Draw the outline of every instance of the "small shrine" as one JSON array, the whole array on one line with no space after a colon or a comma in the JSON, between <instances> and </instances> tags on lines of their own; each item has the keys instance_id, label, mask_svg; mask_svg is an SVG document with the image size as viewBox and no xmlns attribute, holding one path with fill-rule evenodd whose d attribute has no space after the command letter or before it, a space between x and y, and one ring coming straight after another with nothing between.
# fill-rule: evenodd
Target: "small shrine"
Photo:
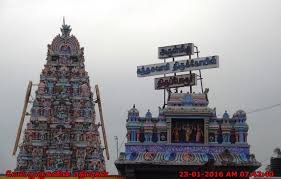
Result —
<instances>
[{"instance_id":1,"label":"small shrine","mask_svg":"<svg viewBox=\"0 0 281 179\"><path fill-rule=\"evenodd\" d=\"M46 62L40 76L40 80L38 85L30 83L28 89L24 108L14 150L15 155L18 146L23 122L25 115L31 116L23 133L23 139L19 146L19 152L17 156L17 165L15 171L55 171L59 170L72 172L79 171L96 171L101 172L105 171L105 160L103 153L105 147L101 145L101 139L98 128L102 125L96 123L95 102L101 103L98 94L95 98L91 88L88 73L86 72L84 62L84 47L81 48L76 37L70 34L72 28L64 22L61 28L61 34L57 35L48 47ZM31 99L30 95L32 86L38 86L35 92L35 97ZM30 113L26 113L26 108L29 102L32 104Z\"/></svg>"},{"instance_id":2,"label":"small shrine","mask_svg":"<svg viewBox=\"0 0 281 179\"><path fill-rule=\"evenodd\" d=\"M164 89L164 103L163 107L159 107L159 113L154 117L149 110L142 116L135 105L128 111L128 116L126 120L127 136L127 142L125 145L125 152L121 152L119 159L114 162L120 174L125 176L128 179L133 179L162 178L162 179L185 178L211 178L207 176L204 177L204 172L253 171L260 167L261 163L255 160L255 155L250 153L250 146L247 141L247 137L249 128L247 124L247 117L246 112L242 110L238 110L231 116L226 110L221 118L217 116L216 109L208 106L209 102L208 95L209 89L203 90L201 73L200 69L214 68L218 68L218 56L199 58L197 52L197 58L192 59L194 44L184 44L180 45L164 47L159 47L159 57L162 55L165 59L164 63L142 66L138 66L137 72L139 77L154 75L164 74L164 77L155 79L155 90ZM201 80L201 92L192 92L192 86L195 85L197 80ZM186 60L175 61L174 57L188 55L190 58ZM176 75L177 72L183 72L188 70L189 74L181 75ZM173 62L166 62L166 58L173 58ZM165 76L169 73L174 73L174 76ZM199 75L194 73L194 70L199 71ZM213 178L219 177L223 176L213 176ZM186 90L185 86L190 88Z\"/></svg>"}]
</instances>

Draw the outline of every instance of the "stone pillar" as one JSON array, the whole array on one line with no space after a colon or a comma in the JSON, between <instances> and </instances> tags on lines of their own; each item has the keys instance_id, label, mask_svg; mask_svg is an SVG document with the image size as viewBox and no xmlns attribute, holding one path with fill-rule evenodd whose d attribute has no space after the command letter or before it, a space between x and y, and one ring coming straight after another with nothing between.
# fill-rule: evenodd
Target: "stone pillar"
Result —
<instances>
[{"instance_id":1,"label":"stone pillar","mask_svg":"<svg viewBox=\"0 0 281 179\"><path fill-rule=\"evenodd\" d=\"M205 118L204 121L204 144L208 144L209 134L209 129L208 131L209 126L209 122L208 118Z\"/></svg>"},{"instance_id":2,"label":"stone pillar","mask_svg":"<svg viewBox=\"0 0 281 179\"><path fill-rule=\"evenodd\" d=\"M218 134L216 130L215 135L215 142L213 143L218 143L217 140Z\"/></svg>"},{"instance_id":3,"label":"stone pillar","mask_svg":"<svg viewBox=\"0 0 281 179\"><path fill-rule=\"evenodd\" d=\"M227 143L230 144L230 133L228 131L227 136Z\"/></svg>"},{"instance_id":4,"label":"stone pillar","mask_svg":"<svg viewBox=\"0 0 281 179\"><path fill-rule=\"evenodd\" d=\"M172 127L171 122L171 118L167 118L166 122L167 120L167 143L171 143L171 136L172 138L171 131L171 125Z\"/></svg>"},{"instance_id":5,"label":"stone pillar","mask_svg":"<svg viewBox=\"0 0 281 179\"><path fill-rule=\"evenodd\" d=\"M140 136L139 131L138 129L136 132L136 142L140 142L139 139L139 134Z\"/></svg>"},{"instance_id":6,"label":"stone pillar","mask_svg":"<svg viewBox=\"0 0 281 179\"><path fill-rule=\"evenodd\" d=\"M243 132L242 134L241 130L239 130L238 135L239 140L238 141L239 143L243 143Z\"/></svg>"},{"instance_id":7,"label":"stone pillar","mask_svg":"<svg viewBox=\"0 0 281 179\"><path fill-rule=\"evenodd\" d=\"M243 142L247 143L247 139L248 133L246 132L244 133L245 137L245 141Z\"/></svg>"}]
</instances>

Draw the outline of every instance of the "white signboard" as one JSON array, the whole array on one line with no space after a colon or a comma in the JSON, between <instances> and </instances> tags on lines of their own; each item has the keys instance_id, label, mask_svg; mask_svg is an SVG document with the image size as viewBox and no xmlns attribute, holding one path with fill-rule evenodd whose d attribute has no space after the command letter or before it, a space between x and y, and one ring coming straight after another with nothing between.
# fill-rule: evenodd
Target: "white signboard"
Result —
<instances>
[{"instance_id":1,"label":"white signboard","mask_svg":"<svg viewBox=\"0 0 281 179\"><path fill-rule=\"evenodd\" d=\"M164 59L169 58L182 56L193 55L194 53L194 44L192 43L188 43L186 44L174 45L170 46L160 47L158 49L158 58L160 59Z\"/></svg>"},{"instance_id":2,"label":"white signboard","mask_svg":"<svg viewBox=\"0 0 281 179\"><path fill-rule=\"evenodd\" d=\"M171 62L154 64L150 65L140 66L137 67L137 76L140 77L152 76L157 75L161 75L165 74L182 72L194 70L205 69L214 68L218 68L219 66L219 56L211 56L207 57L204 57L192 59L183 60Z\"/></svg>"}]
</instances>

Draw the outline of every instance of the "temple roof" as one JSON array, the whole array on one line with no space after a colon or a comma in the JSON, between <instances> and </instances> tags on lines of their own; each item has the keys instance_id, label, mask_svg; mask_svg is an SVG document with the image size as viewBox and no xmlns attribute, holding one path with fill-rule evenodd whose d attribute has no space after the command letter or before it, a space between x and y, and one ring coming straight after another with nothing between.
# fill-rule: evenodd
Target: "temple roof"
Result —
<instances>
[{"instance_id":1,"label":"temple roof","mask_svg":"<svg viewBox=\"0 0 281 179\"><path fill-rule=\"evenodd\" d=\"M168 106L207 106L209 102L208 101L206 94L198 93L171 93L171 94L168 101Z\"/></svg>"},{"instance_id":2,"label":"temple roof","mask_svg":"<svg viewBox=\"0 0 281 179\"><path fill-rule=\"evenodd\" d=\"M80 54L82 49L83 52L83 48L81 49L80 49L80 45L78 40L77 39L74 35L70 35L71 29L70 25L65 24L65 22L64 20L61 28L61 30L60 28L62 34L58 34L53 40L51 44L52 45L48 45L48 53L51 55L57 55L64 51L66 52L69 51L69 55L71 55L78 54L80 51Z\"/></svg>"},{"instance_id":3,"label":"temple roof","mask_svg":"<svg viewBox=\"0 0 281 179\"><path fill-rule=\"evenodd\" d=\"M240 110L236 111L233 115L233 117L244 118L246 118L246 112L243 110Z\"/></svg>"},{"instance_id":4,"label":"temple roof","mask_svg":"<svg viewBox=\"0 0 281 179\"><path fill-rule=\"evenodd\" d=\"M133 107L127 112L130 114L137 114L138 116L139 112L138 110L135 106L136 105L133 105Z\"/></svg>"}]
</instances>

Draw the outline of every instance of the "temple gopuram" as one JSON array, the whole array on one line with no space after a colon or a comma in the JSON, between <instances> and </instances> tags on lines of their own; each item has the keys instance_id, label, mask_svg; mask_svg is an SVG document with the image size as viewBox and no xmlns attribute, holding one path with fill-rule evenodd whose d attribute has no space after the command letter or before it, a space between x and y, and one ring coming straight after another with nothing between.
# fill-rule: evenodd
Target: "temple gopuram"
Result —
<instances>
[{"instance_id":1,"label":"temple gopuram","mask_svg":"<svg viewBox=\"0 0 281 179\"><path fill-rule=\"evenodd\" d=\"M101 144L101 137L98 129L103 123L98 125L96 121L95 104L96 101L100 107L100 101L98 91L94 100L94 94L91 90L88 73L85 71L84 60L84 47L80 48L79 43L75 36L70 35L71 27L64 22L61 28L61 34L56 36L48 47L46 62L42 71L39 84L35 84L29 83L22 117L13 154L15 154L17 149L24 117L26 115L31 116L23 133L23 139L19 146L19 152L17 156L17 165L15 171L68 171L72 172L81 171L94 171L101 172L105 171L105 159L103 155L104 148ZM30 95L32 86L37 86L35 93L35 97L31 98ZM32 104L30 113L25 113L28 103Z\"/></svg>"},{"instance_id":2,"label":"temple gopuram","mask_svg":"<svg viewBox=\"0 0 281 179\"><path fill-rule=\"evenodd\" d=\"M203 57L199 58L197 48L197 58L192 58L194 51L194 44L183 44L179 45L162 47L159 48L159 59L164 59L164 63L142 66L138 66L137 71L138 77L143 77L155 75L164 75L164 77L155 79L155 90L164 90L164 103L163 107L159 107L159 113L155 116L148 110L143 117L135 105L128 111L128 118L126 119L127 137L127 142L125 145L125 152L121 152L119 158L115 163L119 173L129 179L142 179L159 178L163 179L186 178L225 178L227 173L232 172L230 178L247 178L247 176L241 177L238 172L250 172L254 171L262 165L255 159L255 155L250 153L250 146L247 141L247 137L249 128L247 124L247 116L244 110L238 110L231 116L226 110L222 117L218 117L215 108L209 107L208 89L203 90L201 72L202 69L217 68L219 63L218 56ZM201 81L201 92L196 92L192 91L192 86L196 85L197 81ZM179 56L190 56L185 60L176 61L175 58ZM170 72L174 75L167 76ZM183 75L182 72L189 72ZM165 61L170 58L170 62Z\"/></svg>"}]
</instances>

